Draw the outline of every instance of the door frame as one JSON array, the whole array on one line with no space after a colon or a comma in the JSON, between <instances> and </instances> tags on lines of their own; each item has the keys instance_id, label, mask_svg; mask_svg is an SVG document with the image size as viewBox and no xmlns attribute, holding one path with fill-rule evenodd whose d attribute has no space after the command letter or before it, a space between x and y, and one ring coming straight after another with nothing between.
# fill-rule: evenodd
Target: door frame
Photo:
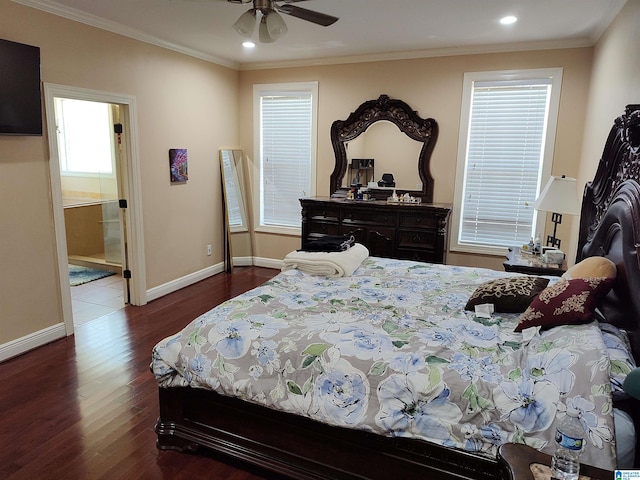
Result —
<instances>
[{"instance_id":1,"label":"door frame","mask_svg":"<svg viewBox=\"0 0 640 480\"><path fill-rule=\"evenodd\" d=\"M121 176L123 180L121 187L128 204L124 212L128 262L131 278L129 282L130 294L130 304L135 305L143 305L147 303L146 285L146 270L144 260L144 245L142 225L141 181L137 134L137 116L136 101L134 96L88 89L44 82L45 107L49 148L49 164L53 209L56 254L59 274L60 293L63 319L67 335L71 335L74 331L73 317L69 279L67 245L62 197L61 178L55 115L54 98L58 97L120 105L121 109L121 121L123 125L124 143L124 171Z\"/></svg>"}]
</instances>

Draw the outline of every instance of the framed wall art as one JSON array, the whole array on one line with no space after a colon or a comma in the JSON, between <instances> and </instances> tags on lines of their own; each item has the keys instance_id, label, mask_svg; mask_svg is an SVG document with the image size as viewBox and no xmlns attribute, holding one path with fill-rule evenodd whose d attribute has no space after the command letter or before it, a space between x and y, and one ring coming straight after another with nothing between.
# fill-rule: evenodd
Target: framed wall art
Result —
<instances>
[{"instance_id":1,"label":"framed wall art","mask_svg":"<svg viewBox=\"0 0 640 480\"><path fill-rule=\"evenodd\" d=\"M188 172L187 149L170 149L169 152L170 174L171 183L185 183L188 179Z\"/></svg>"}]
</instances>

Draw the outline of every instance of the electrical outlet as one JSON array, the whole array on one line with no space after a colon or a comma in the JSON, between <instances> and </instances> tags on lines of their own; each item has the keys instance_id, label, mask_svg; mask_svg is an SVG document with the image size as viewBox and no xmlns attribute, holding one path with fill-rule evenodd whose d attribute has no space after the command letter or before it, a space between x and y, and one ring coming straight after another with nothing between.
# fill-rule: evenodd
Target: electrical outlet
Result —
<instances>
[{"instance_id":1,"label":"electrical outlet","mask_svg":"<svg viewBox=\"0 0 640 480\"><path fill-rule=\"evenodd\" d=\"M212 245L207 245L207 256L211 256L212 254Z\"/></svg>"}]
</instances>

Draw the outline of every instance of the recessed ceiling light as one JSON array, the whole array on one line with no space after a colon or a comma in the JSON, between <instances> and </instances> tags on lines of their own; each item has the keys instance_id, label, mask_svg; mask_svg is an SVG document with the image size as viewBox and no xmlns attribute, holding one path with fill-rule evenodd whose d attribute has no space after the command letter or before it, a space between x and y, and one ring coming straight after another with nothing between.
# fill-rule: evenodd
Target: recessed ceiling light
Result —
<instances>
[{"instance_id":1,"label":"recessed ceiling light","mask_svg":"<svg viewBox=\"0 0 640 480\"><path fill-rule=\"evenodd\" d=\"M517 17L513 16L506 16L502 18L501 17L500 22L501 24L506 25L512 24L516 22L517 22Z\"/></svg>"},{"instance_id":2,"label":"recessed ceiling light","mask_svg":"<svg viewBox=\"0 0 640 480\"><path fill-rule=\"evenodd\" d=\"M253 48L255 47L255 43L251 41L246 41L242 43L243 47L248 49Z\"/></svg>"}]
</instances>

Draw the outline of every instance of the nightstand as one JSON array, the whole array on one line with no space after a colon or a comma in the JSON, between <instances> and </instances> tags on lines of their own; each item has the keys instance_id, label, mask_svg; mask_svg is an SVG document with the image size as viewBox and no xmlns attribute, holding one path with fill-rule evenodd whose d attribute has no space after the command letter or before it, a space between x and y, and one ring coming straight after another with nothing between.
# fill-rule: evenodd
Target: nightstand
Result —
<instances>
[{"instance_id":1,"label":"nightstand","mask_svg":"<svg viewBox=\"0 0 640 480\"><path fill-rule=\"evenodd\" d=\"M503 478L510 480L549 480L551 472L550 466L551 462L551 456L541 452L525 444L508 443L500 446L498 452L497 458L503 474ZM580 480L610 480L614 478L614 472L594 467L580 463Z\"/></svg>"},{"instance_id":2,"label":"nightstand","mask_svg":"<svg viewBox=\"0 0 640 480\"><path fill-rule=\"evenodd\" d=\"M567 271L566 260L561 265L544 263L539 255L533 255L526 253L522 253L520 247L510 247L509 252L507 256L507 260L502 263L506 272L514 272L532 275L560 276Z\"/></svg>"}]
</instances>

